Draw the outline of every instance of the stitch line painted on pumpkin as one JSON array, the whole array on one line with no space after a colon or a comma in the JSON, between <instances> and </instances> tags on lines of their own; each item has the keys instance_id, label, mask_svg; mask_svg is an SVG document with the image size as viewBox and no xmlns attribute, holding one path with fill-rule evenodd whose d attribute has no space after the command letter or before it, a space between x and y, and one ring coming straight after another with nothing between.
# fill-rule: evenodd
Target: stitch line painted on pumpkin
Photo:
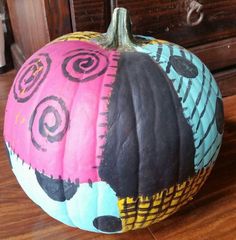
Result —
<instances>
[{"instance_id":1,"label":"stitch line painted on pumpkin","mask_svg":"<svg viewBox=\"0 0 236 240\"><path fill-rule=\"evenodd\" d=\"M184 103L187 99L188 95L189 95L192 84L192 80L190 79L189 78L187 88L184 95L183 100Z\"/></svg>"},{"instance_id":2,"label":"stitch line painted on pumpkin","mask_svg":"<svg viewBox=\"0 0 236 240\"><path fill-rule=\"evenodd\" d=\"M183 82L183 77L181 75L179 83L177 90L177 93L181 93L180 92ZM181 98L181 100L182 100L182 99Z\"/></svg>"},{"instance_id":3,"label":"stitch line painted on pumpkin","mask_svg":"<svg viewBox=\"0 0 236 240\"><path fill-rule=\"evenodd\" d=\"M212 146L213 148L215 144L218 139L218 133L217 133L211 144L208 148L204 153L203 157L201 159L197 164L196 162L196 166L199 167L201 163L202 163L209 152L212 148Z\"/></svg>"},{"instance_id":4,"label":"stitch line painted on pumpkin","mask_svg":"<svg viewBox=\"0 0 236 240\"><path fill-rule=\"evenodd\" d=\"M221 145L221 143L219 143L216 148L215 152L212 156L210 160L205 164L204 163L204 168L208 167L210 165L214 164L213 158L215 160L214 158L216 158L219 152Z\"/></svg>"},{"instance_id":5,"label":"stitch line painted on pumpkin","mask_svg":"<svg viewBox=\"0 0 236 240\"><path fill-rule=\"evenodd\" d=\"M120 55L119 53L113 52L112 51L110 58L109 64L107 68L107 72L105 74L104 81L103 83L101 92L102 96L101 100L103 100L104 101L100 103L99 109L98 120L98 127L104 129L101 133L100 129L98 134L97 132L97 138L100 143L96 150L96 158L99 159L99 163L103 158L103 154L107 138L108 118L107 120L108 113L103 110L108 110L109 106L109 100L111 96L116 75L116 72L118 68L118 63L115 59L119 59Z\"/></svg>"},{"instance_id":6,"label":"stitch line painted on pumpkin","mask_svg":"<svg viewBox=\"0 0 236 240\"><path fill-rule=\"evenodd\" d=\"M210 78L209 86L206 98L206 101L205 101L203 109L200 114L199 120L196 126L196 131L198 131L201 121L201 119L204 115L206 111L206 109L208 105L209 100L212 93L212 90L211 83L213 79L211 75Z\"/></svg>"},{"instance_id":7,"label":"stitch line painted on pumpkin","mask_svg":"<svg viewBox=\"0 0 236 240\"><path fill-rule=\"evenodd\" d=\"M203 89L205 85L206 76L205 75L205 68L204 64L202 64L203 70L202 69L203 75L203 79L201 87L201 89L198 95L195 103L196 103L194 106L193 110L191 114L191 119L193 118L195 113L197 109L197 107L199 104L200 103L203 92Z\"/></svg>"}]
</instances>

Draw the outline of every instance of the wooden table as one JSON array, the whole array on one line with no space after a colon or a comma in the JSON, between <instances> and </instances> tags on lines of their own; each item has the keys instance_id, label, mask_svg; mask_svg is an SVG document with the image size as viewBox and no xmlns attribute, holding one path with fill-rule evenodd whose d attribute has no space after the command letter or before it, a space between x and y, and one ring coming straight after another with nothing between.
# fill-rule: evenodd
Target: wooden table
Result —
<instances>
[{"instance_id":1,"label":"wooden table","mask_svg":"<svg viewBox=\"0 0 236 240\"><path fill-rule=\"evenodd\" d=\"M222 149L219 157L211 175L200 192L189 205L185 207L180 211L167 219L146 229L115 235L105 235L86 232L81 230L68 227L53 219L46 214L27 197L18 184L9 166L3 142L2 132L3 128L4 111L8 92L15 74L13 70L12 72L0 76L0 157L0 240L10 239L13 240L38 239L47 240L51 239L62 240L72 239L81 240L89 239L100 240L145 240L149 239L164 240L184 240L188 239L195 240L232 240L236 239L236 96L228 97L224 99L225 114L225 131Z\"/></svg>"}]
</instances>

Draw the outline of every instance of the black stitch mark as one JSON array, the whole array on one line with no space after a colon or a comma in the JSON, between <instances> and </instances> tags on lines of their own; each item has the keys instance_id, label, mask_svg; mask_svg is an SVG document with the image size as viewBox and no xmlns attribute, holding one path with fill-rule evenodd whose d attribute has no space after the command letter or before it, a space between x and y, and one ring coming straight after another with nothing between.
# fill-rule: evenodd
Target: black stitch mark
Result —
<instances>
[{"instance_id":1,"label":"black stitch mark","mask_svg":"<svg viewBox=\"0 0 236 240\"><path fill-rule=\"evenodd\" d=\"M215 144L217 139L218 139L218 134L217 134L214 139L213 141L207 150L207 152L206 150L203 156L200 161L199 161L196 165L198 168L199 166L205 158L206 156Z\"/></svg>"},{"instance_id":2,"label":"black stitch mark","mask_svg":"<svg viewBox=\"0 0 236 240\"><path fill-rule=\"evenodd\" d=\"M109 87L112 88L113 86L113 84L104 84L105 87Z\"/></svg>"},{"instance_id":3,"label":"black stitch mark","mask_svg":"<svg viewBox=\"0 0 236 240\"><path fill-rule=\"evenodd\" d=\"M214 158L215 158L218 151L221 145L221 143L219 144L218 145L214 154L206 165L204 165L204 167L208 167L211 163L212 164Z\"/></svg>"},{"instance_id":4,"label":"black stitch mark","mask_svg":"<svg viewBox=\"0 0 236 240\"><path fill-rule=\"evenodd\" d=\"M109 98L110 97L104 96L100 99L105 100L109 100Z\"/></svg>"},{"instance_id":5,"label":"black stitch mark","mask_svg":"<svg viewBox=\"0 0 236 240\"><path fill-rule=\"evenodd\" d=\"M205 73L205 68L204 64L202 64L203 68L203 81L202 83L200 92L197 97L196 102L194 106L194 108L191 115L191 117L192 119L197 109L197 107L201 99L204 87L205 87L205 78L206 80Z\"/></svg>"},{"instance_id":6,"label":"black stitch mark","mask_svg":"<svg viewBox=\"0 0 236 240\"><path fill-rule=\"evenodd\" d=\"M80 182L79 178L76 178L75 181L76 184L79 188Z\"/></svg>"},{"instance_id":7,"label":"black stitch mark","mask_svg":"<svg viewBox=\"0 0 236 240\"><path fill-rule=\"evenodd\" d=\"M205 133L204 132L204 136L200 139L199 143L196 147L196 149L198 149L204 141L208 135L211 129L211 128L215 122L215 115L209 124L207 129Z\"/></svg>"},{"instance_id":8,"label":"black stitch mark","mask_svg":"<svg viewBox=\"0 0 236 240\"><path fill-rule=\"evenodd\" d=\"M99 127L107 127L108 125L108 123L101 123L100 122Z\"/></svg>"},{"instance_id":9,"label":"black stitch mark","mask_svg":"<svg viewBox=\"0 0 236 240\"><path fill-rule=\"evenodd\" d=\"M189 79L187 88L184 95L183 100L184 103L186 101L190 91L192 85L192 81L193 80Z\"/></svg>"},{"instance_id":10,"label":"black stitch mark","mask_svg":"<svg viewBox=\"0 0 236 240\"><path fill-rule=\"evenodd\" d=\"M108 115L108 112L100 112L99 114L105 116L103 115Z\"/></svg>"},{"instance_id":11,"label":"black stitch mark","mask_svg":"<svg viewBox=\"0 0 236 240\"><path fill-rule=\"evenodd\" d=\"M183 77L181 75L179 83L177 90L177 93L179 93L181 89L183 82ZM182 97L181 100L182 102Z\"/></svg>"},{"instance_id":12,"label":"black stitch mark","mask_svg":"<svg viewBox=\"0 0 236 240\"><path fill-rule=\"evenodd\" d=\"M208 101L209 101L212 89L211 84L212 78L212 76L209 84L209 88L208 90L206 99L203 110L202 111L200 114L198 123L196 127L196 131L198 131L199 128L201 123L201 119L205 113L208 103Z\"/></svg>"},{"instance_id":13,"label":"black stitch mark","mask_svg":"<svg viewBox=\"0 0 236 240\"><path fill-rule=\"evenodd\" d=\"M107 74L108 77L116 77L116 74Z\"/></svg>"},{"instance_id":14,"label":"black stitch mark","mask_svg":"<svg viewBox=\"0 0 236 240\"><path fill-rule=\"evenodd\" d=\"M91 179L88 179L88 180L89 187L93 188L92 187L93 184Z\"/></svg>"},{"instance_id":15,"label":"black stitch mark","mask_svg":"<svg viewBox=\"0 0 236 240\"><path fill-rule=\"evenodd\" d=\"M161 46L159 44L158 49L156 55L156 59L154 59L158 62L159 62L162 54L162 50L163 50Z\"/></svg>"}]
</instances>

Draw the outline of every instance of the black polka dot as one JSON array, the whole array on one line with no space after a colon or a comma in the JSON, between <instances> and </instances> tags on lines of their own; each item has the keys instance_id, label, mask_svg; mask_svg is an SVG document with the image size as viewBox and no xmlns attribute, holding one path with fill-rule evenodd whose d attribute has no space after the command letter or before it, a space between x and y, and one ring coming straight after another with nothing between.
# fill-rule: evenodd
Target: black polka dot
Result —
<instances>
[{"instance_id":1,"label":"black polka dot","mask_svg":"<svg viewBox=\"0 0 236 240\"><path fill-rule=\"evenodd\" d=\"M73 183L68 182L60 179L53 179L42 174L37 171L35 171L36 177L39 184L46 194L53 200L62 202L66 200L70 200L73 197L77 190L77 186Z\"/></svg>"},{"instance_id":2,"label":"black polka dot","mask_svg":"<svg viewBox=\"0 0 236 240\"><path fill-rule=\"evenodd\" d=\"M121 219L113 216L106 215L108 216L101 216L94 219L93 223L94 227L101 231L106 232L116 232L121 230L122 228Z\"/></svg>"},{"instance_id":3,"label":"black polka dot","mask_svg":"<svg viewBox=\"0 0 236 240\"><path fill-rule=\"evenodd\" d=\"M220 134L224 133L223 132L224 126L224 117L223 104L222 99L218 98L217 97L216 104L215 117L217 129Z\"/></svg>"},{"instance_id":4,"label":"black polka dot","mask_svg":"<svg viewBox=\"0 0 236 240\"><path fill-rule=\"evenodd\" d=\"M171 55L169 61L171 65L177 73L187 78L195 78L198 74L198 70L197 68L192 62L185 58L181 56L179 56L173 55L172 57Z\"/></svg>"}]
</instances>

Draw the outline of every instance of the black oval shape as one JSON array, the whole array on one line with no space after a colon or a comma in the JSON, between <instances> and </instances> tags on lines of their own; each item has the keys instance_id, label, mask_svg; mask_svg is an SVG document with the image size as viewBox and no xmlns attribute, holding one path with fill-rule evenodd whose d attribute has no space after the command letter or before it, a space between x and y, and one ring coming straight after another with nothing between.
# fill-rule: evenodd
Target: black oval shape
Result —
<instances>
[{"instance_id":1,"label":"black oval shape","mask_svg":"<svg viewBox=\"0 0 236 240\"><path fill-rule=\"evenodd\" d=\"M170 58L169 60L172 66L178 74L179 74L187 78L195 78L198 74L198 70L197 68L192 62L185 58L181 56L179 56L173 55L175 56L170 56Z\"/></svg>"},{"instance_id":2,"label":"black oval shape","mask_svg":"<svg viewBox=\"0 0 236 240\"><path fill-rule=\"evenodd\" d=\"M221 100L218 96L216 102L215 118L217 129L220 134L224 133L223 132L224 126L224 118L223 103L222 98Z\"/></svg>"},{"instance_id":3,"label":"black oval shape","mask_svg":"<svg viewBox=\"0 0 236 240\"><path fill-rule=\"evenodd\" d=\"M116 232L121 230L122 228L121 219L114 216L107 215L105 216L101 216L94 219L93 222L94 227L101 231L106 232Z\"/></svg>"},{"instance_id":4,"label":"black oval shape","mask_svg":"<svg viewBox=\"0 0 236 240\"><path fill-rule=\"evenodd\" d=\"M53 200L62 202L66 200L70 200L73 197L77 190L77 186L73 183L68 182L60 179L53 179L44 175L41 173L37 171L35 171L36 177L39 184L46 194Z\"/></svg>"}]
</instances>

